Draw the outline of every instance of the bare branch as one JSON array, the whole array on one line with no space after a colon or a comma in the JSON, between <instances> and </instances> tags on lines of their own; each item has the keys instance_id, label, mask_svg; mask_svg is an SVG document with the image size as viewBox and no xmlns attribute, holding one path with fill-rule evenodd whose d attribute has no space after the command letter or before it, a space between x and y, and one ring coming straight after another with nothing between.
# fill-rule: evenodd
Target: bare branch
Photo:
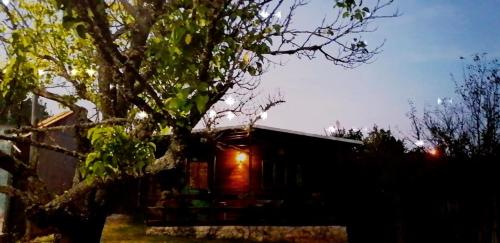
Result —
<instances>
[{"instance_id":1,"label":"bare branch","mask_svg":"<svg viewBox=\"0 0 500 243\"><path fill-rule=\"evenodd\" d=\"M28 126L24 126L20 128L16 129L9 129L5 130L5 133L12 134L20 134L30 132L42 132L40 133L52 131L66 130L78 128L82 128L85 129L94 127L102 125L109 125L124 124L132 122L133 120L125 118L111 118L98 122L81 123L77 124L60 126L53 126L41 128Z\"/></svg>"},{"instance_id":2,"label":"bare branch","mask_svg":"<svg viewBox=\"0 0 500 243\"><path fill-rule=\"evenodd\" d=\"M30 198L28 194L22 191L17 189L10 186L8 186L0 185L0 193L2 193L8 195L9 197L13 197L18 198L22 201L27 204L34 202L35 201L31 198Z\"/></svg>"},{"instance_id":3,"label":"bare branch","mask_svg":"<svg viewBox=\"0 0 500 243\"><path fill-rule=\"evenodd\" d=\"M43 148L61 153L77 158L81 159L85 159L86 157L85 155L73 150L69 150L60 146L48 144L36 141L32 141L30 138L26 137L19 137L0 135L0 139L5 140L23 143L29 144L40 148Z\"/></svg>"},{"instance_id":4,"label":"bare branch","mask_svg":"<svg viewBox=\"0 0 500 243\"><path fill-rule=\"evenodd\" d=\"M1 168L10 173L14 175L17 175L25 171L30 170L31 170L31 167L20 160L18 159L14 156L7 155L0 151L0 168Z\"/></svg>"},{"instance_id":5,"label":"bare branch","mask_svg":"<svg viewBox=\"0 0 500 243\"><path fill-rule=\"evenodd\" d=\"M77 105L72 101L69 99L57 94L50 92L45 89L34 89L33 92L34 93L45 98L55 101L67 107L73 111L77 113L82 111L86 111L86 109L82 107Z\"/></svg>"}]
</instances>

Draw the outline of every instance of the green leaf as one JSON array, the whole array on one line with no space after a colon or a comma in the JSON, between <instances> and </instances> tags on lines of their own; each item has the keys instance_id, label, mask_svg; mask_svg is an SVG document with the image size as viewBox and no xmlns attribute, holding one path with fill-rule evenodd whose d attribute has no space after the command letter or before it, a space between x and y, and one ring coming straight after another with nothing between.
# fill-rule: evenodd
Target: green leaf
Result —
<instances>
[{"instance_id":1,"label":"green leaf","mask_svg":"<svg viewBox=\"0 0 500 243\"><path fill-rule=\"evenodd\" d=\"M160 135L164 135L162 136L170 134L171 130L171 128L167 126L165 127L161 127L160 130Z\"/></svg>"},{"instance_id":2,"label":"green leaf","mask_svg":"<svg viewBox=\"0 0 500 243\"><path fill-rule=\"evenodd\" d=\"M200 27L204 27L207 26L207 20L203 18L201 19L199 19L199 25Z\"/></svg>"},{"instance_id":3,"label":"green leaf","mask_svg":"<svg viewBox=\"0 0 500 243\"><path fill-rule=\"evenodd\" d=\"M168 105L168 109L173 110L177 110L179 106L179 104L178 99L174 98L173 98L169 100Z\"/></svg>"},{"instance_id":4,"label":"green leaf","mask_svg":"<svg viewBox=\"0 0 500 243\"><path fill-rule=\"evenodd\" d=\"M262 68L262 63L260 62L256 62L257 67L257 71L260 73L262 73L263 69Z\"/></svg>"},{"instance_id":5,"label":"green leaf","mask_svg":"<svg viewBox=\"0 0 500 243\"><path fill-rule=\"evenodd\" d=\"M279 24L274 24L273 27L276 33L279 34L281 31L282 26Z\"/></svg>"},{"instance_id":6,"label":"green leaf","mask_svg":"<svg viewBox=\"0 0 500 243\"><path fill-rule=\"evenodd\" d=\"M267 40L269 44L272 45L273 43L272 38L271 37L267 37L266 40L266 42Z\"/></svg>"},{"instance_id":7,"label":"green leaf","mask_svg":"<svg viewBox=\"0 0 500 243\"><path fill-rule=\"evenodd\" d=\"M244 65L248 65L250 61L250 56L248 52L245 52L242 59L242 64Z\"/></svg>"},{"instance_id":8,"label":"green leaf","mask_svg":"<svg viewBox=\"0 0 500 243\"><path fill-rule=\"evenodd\" d=\"M248 70L247 68L249 74L253 76L256 76L257 72L256 68L255 68L252 66L248 66Z\"/></svg>"},{"instance_id":9,"label":"green leaf","mask_svg":"<svg viewBox=\"0 0 500 243\"><path fill-rule=\"evenodd\" d=\"M197 110L201 113L203 113L205 110L206 105L209 99L210 98L206 95L199 95L195 97L195 101Z\"/></svg>"},{"instance_id":10,"label":"green leaf","mask_svg":"<svg viewBox=\"0 0 500 243\"><path fill-rule=\"evenodd\" d=\"M100 153L98 152L92 152L88 154L85 162L85 166L87 166L87 167L97 159L100 157Z\"/></svg>"},{"instance_id":11,"label":"green leaf","mask_svg":"<svg viewBox=\"0 0 500 243\"><path fill-rule=\"evenodd\" d=\"M153 151L156 151L156 144L152 142L149 142L147 143L150 148L152 148Z\"/></svg>"},{"instance_id":12,"label":"green leaf","mask_svg":"<svg viewBox=\"0 0 500 243\"><path fill-rule=\"evenodd\" d=\"M360 12L356 12L354 16L357 20L362 21L363 20L363 16Z\"/></svg>"},{"instance_id":13,"label":"green leaf","mask_svg":"<svg viewBox=\"0 0 500 243\"><path fill-rule=\"evenodd\" d=\"M188 46L191 42L192 40L192 38L191 34L188 33L185 37L185 42Z\"/></svg>"},{"instance_id":14,"label":"green leaf","mask_svg":"<svg viewBox=\"0 0 500 243\"><path fill-rule=\"evenodd\" d=\"M83 25L85 24L80 24L76 25L76 28L75 28L78 35L80 37L85 39L86 38L86 34L87 30L85 26Z\"/></svg>"}]
</instances>

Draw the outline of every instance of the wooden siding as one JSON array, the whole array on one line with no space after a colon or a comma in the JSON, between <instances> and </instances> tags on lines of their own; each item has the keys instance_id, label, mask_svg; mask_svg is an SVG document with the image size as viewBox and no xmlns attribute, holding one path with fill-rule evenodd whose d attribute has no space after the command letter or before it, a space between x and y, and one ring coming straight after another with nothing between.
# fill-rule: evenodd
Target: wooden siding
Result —
<instances>
[{"instance_id":1,"label":"wooden siding","mask_svg":"<svg viewBox=\"0 0 500 243\"><path fill-rule=\"evenodd\" d=\"M236 162L236 157L240 152L231 148L226 150L221 150L217 151L215 172L217 176L216 175L216 180L217 192L221 194L241 194L249 192L249 158L241 162Z\"/></svg>"},{"instance_id":2,"label":"wooden siding","mask_svg":"<svg viewBox=\"0 0 500 243\"><path fill-rule=\"evenodd\" d=\"M76 158L57 152L45 149L38 149L39 155L38 156L39 163L37 168L37 172L40 178L46 183L49 190L55 193L61 193L71 187L77 162ZM51 131L47 133L38 135L38 138L41 142L54 145L58 145L72 151L77 148L77 142L74 137L74 130L64 130L64 132L58 131ZM75 114L70 114L62 119L51 124L55 126L75 124L77 117Z\"/></svg>"},{"instance_id":3,"label":"wooden siding","mask_svg":"<svg viewBox=\"0 0 500 243\"><path fill-rule=\"evenodd\" d=\"M252 149L246 149L242 150L230 149L219 150L216 152L215 171L215 189L216 193L224 195L239 195L259 191L261 186L261 157L257 147L253 145ZM245 154L245 159L242 161L237 161L237 157L240 153Z\"/></svg>"}]
</instances>

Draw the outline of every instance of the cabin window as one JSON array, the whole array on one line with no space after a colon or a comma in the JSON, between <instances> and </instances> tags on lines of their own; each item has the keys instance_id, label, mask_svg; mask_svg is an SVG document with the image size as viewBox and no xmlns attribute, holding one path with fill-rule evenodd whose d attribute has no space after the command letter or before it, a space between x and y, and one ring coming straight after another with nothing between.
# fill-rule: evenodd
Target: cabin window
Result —
<instances>
[{"instance_id":1,"label":"cabin window","mask_svg":"<svg viewBox=\"0 0 500 243\"><path fill-rule=\"evenodd\" d=\"M262 162L262 184L263 188L271 188L282 187L286 185L287 183L287 179L288 171L285 165L285 163L271 160L265 160L263 161Z\"/></svg>"},{"instance_id":2,"label":"cabin window","mask_svg":"<svg viewBox=\"0 0 500 243\"><path fill-rule=\"evenodd\" d=\"M300 188L303 187L303 175L302 170L303 172L302 165L298 164L296 165L296 169L295 178L296 186Z\"/></svg>"},{"instance_id":3,"label":"cabin window","mask_svg":"<svg viewBox=\"0 0 500 243\"><path fill-rule=\"evenodd\" d=\"M190 162L189 165L189 187L193 189L199 189L208 190L208 163L206 162Z\"/></svg>"},{"instance_id":4,"label":"cabin window","mask_svg":"<svg viewBox=\"0 0 500 243\"><path fill-rule=\"evenodd\" d=\"M262 182L263 188L268 188L273 186L274 178L274 163L273 163L269 161L262 161Z\"/></svg>"}]
</instances>

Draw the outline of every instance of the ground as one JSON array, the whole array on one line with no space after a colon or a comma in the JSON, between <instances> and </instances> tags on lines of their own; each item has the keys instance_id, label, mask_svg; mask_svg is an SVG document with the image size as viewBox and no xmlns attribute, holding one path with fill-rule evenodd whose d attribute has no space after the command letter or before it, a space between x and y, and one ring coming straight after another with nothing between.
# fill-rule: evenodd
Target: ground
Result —
<instances>
[{"instance_id":1,"label":"ground","mask_svg":"<svg viewBox=\"0 0 500 243\"><path fill-rule=\"evenodd\" d=\"M159 236L148 236L145 234L146 230L146 226L139 221L134 221L127 217L119 215L113 215L108 217L103 233L101 241L103 243L116 243L123 242L146 243L154 242L173 243L196 243L200 242L215 243L225 243L240 242L242 241L213 240L200 239L186 238L171 237Z\"/></svg>"},{"instance_id":2,"label":"ground","mask_svg":"<svg viewBox=\"0 0 500 243\"><path fill-rule=\"evenodd\" d=\"M140 219L132 219L131 217L122 215L113 215L108 217L103 232L101 240L102 243L126 243L130 242L137 243L212 243L248 243L253 242L248 240L226 240L204 239L198 239L186 237L178 237L160 236L146 235L146 227ZM347 242L347 237L345 234L341 234L332 238L313 234L312 236L309 231L308 234L302 235L302 237L295 237L276 241L279 242L307 243L312 242L318 243ZM50 243L54 242L53 236L37 238L34 242L39 243ZM300 230L296 231L300 233Z\"/></svg>"}]
</instances>

